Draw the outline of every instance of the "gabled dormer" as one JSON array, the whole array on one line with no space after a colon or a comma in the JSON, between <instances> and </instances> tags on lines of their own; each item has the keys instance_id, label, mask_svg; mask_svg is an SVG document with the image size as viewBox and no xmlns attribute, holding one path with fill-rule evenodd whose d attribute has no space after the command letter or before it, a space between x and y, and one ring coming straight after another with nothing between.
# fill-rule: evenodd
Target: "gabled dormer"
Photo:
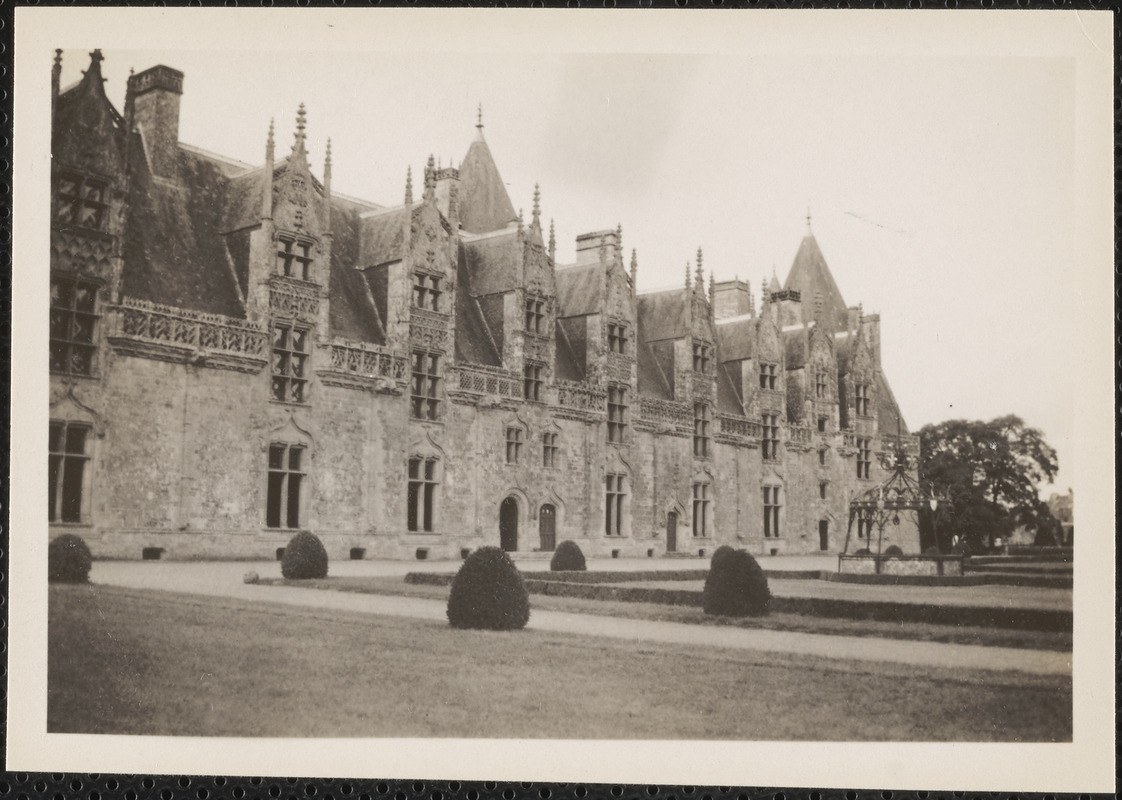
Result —
<instances>
[{"instance_id":1,"label":"gabled dormer","mask_svg":"<svg viewBox=\"0 0 1122 800\"><path fill-rule=\"evenodd\" d=\"M746 403L747 407L760 414L776 414L785 420L785 400L786 386L785 351L777 317L778 307L772 301L770 287L764 282L765 287L761 311L756 324L756 347L753 367L756 381L749 383L752 400Z\"/></svg>"},{"instance_id":2,"label":"gabled dormer","mask_svg":"<svg viewBox=\"0 0 1122 800\"><path fill-rule=\"evenodd\" d=\"M102 56L99 49L90 53L90 65L79 82L63 91L59 90L62 50L57 50L52 75L52 224L51 228L52 270L95 285L102 299L117 296L120 277L120 244L124 229L124 212L127 187L125 122L106 97L101 69Z\"/></svg>"},{"instance_id":3,"label":"gabled dormer","mask_svg":"<svg viewBox=\"0 0 1122 800\"><path fill-rule=\"evenodd\" d=\"M874 436L876 430L876 416L878 404L877 391L877 367L873 351L864 330L862 309L858 307L852 315L852 327L847 333L844 349L845 359L840 359L839 398L839 409L842 427Z\"/></svg>"},{"instance_id":4,"label":"gabled dormer","mask_svg":"<svg viewBox=\"0 0 1122 800\"><path fill-rule=\"evenodd\" d=\"M838 387L838 368L833 333L827 330L824 324L823 304L819 295L815 300L814 321L808 333L804 394L809 412L807 422L819 433L828 434L838 429L839 421L837 391Z\"/></svg>"}]
</instances>

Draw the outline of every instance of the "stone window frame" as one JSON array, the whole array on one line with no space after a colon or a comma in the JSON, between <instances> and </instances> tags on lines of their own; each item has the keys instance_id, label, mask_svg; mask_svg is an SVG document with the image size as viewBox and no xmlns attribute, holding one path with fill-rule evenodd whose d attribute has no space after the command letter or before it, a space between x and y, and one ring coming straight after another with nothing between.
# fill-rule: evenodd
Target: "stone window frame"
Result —
<instances>
[{"instance_id":1,"label":"stone window frame","mask_svg":"<svg viewBox=\"0 0 1122 800\"><path fill-rule=\"evenodd\" d=\"M778 364L774 362L765 362L761 361L759 365L759 384L761 390L775 391L778 378Z\"/></svg>"},{"instance_id":2,"label":"stone window frame","mask_svg":"<svg viewBox=\"0 0 1122 800\"><path fill-rule=\"evenodd\" d=\"M73 170L60 170L55 177L55 198L56 202L54 220L58 226L74 226L91 230L105 232L108 221L110 182L104 178Z\"/></svg>"},{"instance_id":3,"label":"stone window frame","mask_svg":"<svg viewBox=\"0 0 1122 800\"><path fill-rule=\"evenodd\" d=\"M694 342L692 348L692 367L694 372L702 374L710 374L710 370L712 357L712 347L708 343L702 342Z\"/></svg>"},{"instance_id":4,"label":"stone window frame","mask_svg":"<svg viewBox=\"0 0 1122 800\"><path fill-rule=\"evenodd\" d=\"M869 480L871 475L872 453L872 439L864 437L860 437L856 439L856 474L858 479L863 480Z\"/></svg>"},{"instance_id":5,"label":"stone window frame","mask_svg":"<svg viewBox=\"0 0 1122 800\"><path fill-rule=\"evenodd\" d=\"M312 330L310 325L283 319L274 319L270 327L270 389L271 399L276 402L301 405L309 402L311 380ZM297 334L303 335L303 347L293 340ZM284 335L278 346L278 334L284 330Z\"/></svg>"},{"instance_id":6,"label":"stone window frame","mask_svg":"<svg viewBox=\"0 0 1122 800\"><path fill-rule=\"evenodd\" d=\"M442 353L421 348L416 348L412 351L410 363L411 374L410 393L410 415L412 419L427 421L438 421L441 417L442 408L440 393L443 380L442 371Z\"/></svg>"},{"instance_id":7,"label":"stone window frame","mask_svg":"<svg viewBox=\"0 0 1122 800\"><path fill-rule=\"evenodd\" d=\"M761 453L764 461L774 461L779 460L779 447L780 443L779 432L779 417L778 413L765 411L761 416Z\"/></svg>"},{"instance_id":8,"label":"stone window frame","mask_svg":"<svg viewBox=\"0 0 1122 800\"><path fill-rule=\"evenodd\" d=\"M558 444L559 433L551 430L543 432L542 437L542 447L543 459L542 464L544 468L551 469L559 468L559 460L560 448Z\"/></svg>"},{"instance_id":9,"label":"stone window frame","mask_svg":"<svg viewBox=\"0 0 1122 800\"><path fill-rule=\"evenodd\" d=\"M767 484L762 486L763 500L763 535L765 539L781 539L781 524L782 498L780 485Z\"/></svg>"},{"instance_id":10,"label":"stone window frame","mask_svg":"<svg viewBox=\"0 0 1122 800\"><path fill-rule=\"evenodd\" d=\"M869 382L855 382L854 391L854 401L855 413L859 416L867 417L870 416L870 391Z\"/></svg>"},{"instance_id":11,"label":"stone window frame","mask_svg":"<svg viewBox=\"0 0 1122 800\"><path fill-rule=\"evenodd\" d=\"M710 530L712 523L712 498L710 494L712 486L711 482L707 480L695 480L692 484L692 529L691 533L693 538L710 538Z\"/></svg>"},{"instance_id":12,"label":"stone window frame","mask_svg":"<svg viewBox=\"0 0 1122 800\"><path fill-rule=\"evenodd\" d=\"M827 499L828 487L828 481L819 481L819 498L824 500Z\"/></svg>"},{"instance_id":13,"label":"stone window frame","mask_svg":"<svg viewBox=\"0 0 1122 800\"><path fill-rule=\"evenodd\" d=\"M708 403L699 402L694 404L693 456L700 458L709 458L711 447L711 410Z\"/></svg>"},{"instance_id":14,"label":"stone window frame","mask_svg":"<svg viewBox=\"0 0 1122 800\"><path fill-rule=\"evenodd\" d=\"M815 374L815 395L816 399L827 399L829 392L829 374L824 370L818 370Z\"/></svg>"},{"instance_id":15,"label":"stone window frame","mask_svg":"<svg viewBox=\"0 0 1122 800\"><path fill-rule=\"evenodd\" d=\"M415 270L413 274L413 281L412 302L414 307L437 312L441 312L441 299L446 291L442 288L443 276L422 270Z\"/></svg>"},{"instance_id":16,"label":"stone window frame","mask_svg":"<svg viewBox=\"0 0 1122 800\"><path fill-rule=\"evenodd\" d=\"M544 364L535 361L525 363L523 369L524 376L523 381L523 399L534 402L542 402L542 389L544 385L544 380L542 376L545 367Z\"/></svg>"},{"instance_id":17,"label":"stone window frame","mask_svg":"<svg viewBox=\"0 0 1122 800\"><path fill-rule=\"evenodd\" d=\"M310 282L314 281L315 258L314 249L316 245L316 240L308 236L288 231L277 232L275 238L276 246L276 274L288 278Z\"/></svg>"},{"instance_id":18,"label":"stone window frame","mask_svg":"<svg viewBox=\"0 0 1122 800\"><path fill-rule=\"evenodd\" d=\"M622 444L626 442L627 437L628 419L627 387L621 384L609 384L607 391L607 410L608 416L607 423L608 443L613 444Z\"/></svg>"},{"instance_id":19,"label":"stone window frame","mask_svg":"<svg viewBox=\"0 0 1122 800\"><path fill-rule=\"evenodd\" d=\"M607 335L608 351L614 353L626 355L628 351L629 331L629 327L626 323L620 322L609 322L607 325Z\"/></svg>"},{"instance_id":20,"label":"stone window frame","mask_svg":"<svg viewBox=\"0 0 1122 800\"><path fill-rule=\"evenodd\" d=\"M304 442L270 441L267 452L267 474L265 520L265 527L271 530L301 530L306 513L304 500L307 492L307 466L311 448Z\"/></svg>"},{"instance_id":21,"label":"stone window frame","mask_svg":"<svg viewBox=\"0 0 1122 800\"><path fill-rule=\"evenodd\" d=\"M818 432L827 432L829 425L829 416L824 414L817 416L817 428Z\"/></svg>"},{"instance_id":22,"label":"stone window frame","mask_svg":"<svg viewBox=\"0 0 1122 800\"><path fill-rule=\"evenodd\" d=\"M628 497L627 473L621 472L614 472L608 471L606 475L605 488L605 535L614 538L623 537L626 519L625 508Z\"/></svg>"},{"instance_id":23,"label":"stone window frame","mask_svg":"<svg viewBox=\"0 0 1122 800\"><path fill-rule=\"evenodd\" d=\"M407 458L406 467L407 490L406 499L406 532L417 534L429 534L437 531L437 510L442 476L440 458L433 455L412 454Z\"/></svg>"},{"instance_id":24,"label":"stone window frame","mask_svg":"<svg viewBox=\"0 0 1122 800\"><path fill-rule=\"evenodd\" d=\"M49 367L51 373L83 377L96 377L98 349L97 338L100 315L99 298L102 282L81 276L55 273L50 276ZM89 304L79 302L82 291L88 292ZM69 293L67 302L62 304L63 286Z\"/></svg>"},{"instance_id":25,"label":"stone window frame","mask_svg":"<svg viewBox=\"0 0 1122 800\"><path fill-rule=\"evenodd\" d=\"M505 463L508 465L517 465L521 463L521 452L525 439L526 430L523 426L516 424L510 424L506 426L505 451Z\"/></svg>"},{"instance_id":26,"label":"stone window frame","mask_svg":"<svg viewBox=\"0 0 1122 800\"><path fill-rule=\"evenodd\" d=\"M544 298L537 296L529 296L525 298L524 308L525 314L524 319L526 332L536 335L543 335L544 333L547 303Z\"/></svg>"},{"instance_id":27,"label":"stone window frame","mask_svg":"<svg viewBox=\"0 0 1122 800\"><path fill-rule=\"evenodd\" d=\"M92 481L92 442L94 438L94 426L89 422L74 420L50 419L49 424L48 449L48 474L49 480L48 503L48 524L84 524L88 522L90 506L89 499ZM82 431L80 443L72 441L71 432Z\"/></svg>"}]
</instances>

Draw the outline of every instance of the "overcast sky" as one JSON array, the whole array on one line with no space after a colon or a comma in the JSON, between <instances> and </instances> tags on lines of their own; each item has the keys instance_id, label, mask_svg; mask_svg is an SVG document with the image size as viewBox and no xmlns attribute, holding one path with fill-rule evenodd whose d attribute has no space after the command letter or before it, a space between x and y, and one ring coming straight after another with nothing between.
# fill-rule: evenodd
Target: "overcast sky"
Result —
<instances>
[{"instance_id":1,"label":"overcast sky","mask_svg":"<svg viewBox=\"0 0 1122 800\"><path fill-rule=\"evenodd\" d=\"M996 46L992 55L826 54L739 53L675 54L361 52L264 52L104 49L106 91L121 109L127 73L163 63L185 72L180 141L254 164L262 163L269 120L275 117L279 155L291 147L297 105L306 103L312 169L320 175L326 138L332 137L335 191L389 205L401 203L407 164L419 175L429 154L458 165L473 138L478 104L482 104L485 135L516 208L530 209L535 181L541 184L543 216L556 220L560 262L572 260L574 238L580 233L622 225L625 249L638 249L640 291L681 285L686 264L702 246L706 272L749 280L757 297L762 276L785 278L811 215L813 231L847 303L882 315L883 366L910 428L958 417L985 419L1013 412L1043 431L1060 456L1059 490L1066 490L1062 468L1072 456L1073 382L1054 377L1078 346L1070 281L1074 271L1075 65L1071 58L1009 56ZM96 41L64 53L62 85L78 80Z\"/></svg>"}]
</instances>

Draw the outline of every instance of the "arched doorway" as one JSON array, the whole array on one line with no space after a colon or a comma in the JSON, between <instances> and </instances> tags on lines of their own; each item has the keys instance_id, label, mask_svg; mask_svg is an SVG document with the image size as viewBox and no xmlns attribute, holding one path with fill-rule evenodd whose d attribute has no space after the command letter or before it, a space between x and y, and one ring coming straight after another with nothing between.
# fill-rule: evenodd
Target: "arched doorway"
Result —
<instances>
[{"instance_id":1,"label":"arched doorway","mask_svg":"<svg viewBox=\"0 0 1122 800\"><path fill-rule=\"evenodd\" d=\"M509 552L518 550L518 503L514 497L508 497L501 503L499 519L501 549Z\"/></svg>"},{"instance_id":2,"label":"arched doorway","mask_svg":"<svg viewBox=\"0 0 1122 800\"><path fill-rule=\"evenodd\" d=\"M819 520L820 551L825 551L829 550L829 524L828 520Z\"/></svg>"},{"instance_id":3,"label":"arched doorway","mask_svg":"<svg viewBox=\"0 0 1122 800\"><path fill-rule=\"evenodd\" d=\"M541 508L539 514L539 523L540 549L543 551L553 551L556 546L556 508L551 504L544 504Z\"/></svg>"},{"instance_id":4,"label":"arched doorway","mask_svg":"<svg viewBox=\"0 0 1122 800\"><path fill-rule=\"evenodd\" d=\"M677 530L678 516L677 512L672 511L667 513L666 541L667 545L667 552L676 552Z\"/></svg>"}]
</instances>

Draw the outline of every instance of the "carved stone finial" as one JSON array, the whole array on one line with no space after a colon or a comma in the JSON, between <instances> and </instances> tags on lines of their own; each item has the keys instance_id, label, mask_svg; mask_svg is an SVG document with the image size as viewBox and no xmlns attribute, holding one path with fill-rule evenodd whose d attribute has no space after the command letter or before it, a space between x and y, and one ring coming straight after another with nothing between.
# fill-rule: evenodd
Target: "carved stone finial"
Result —
<instances>
[{"instance_id":1,"label":"carved stone finial","mask_svg":"<svg viewBox=\"0 0 1122 800\"><path fill-rule=\"evenodd\" d=\"M483 126L482 119L482 104L483 103L479 102L477 110L477 129L482 130Z\"/></svg>"},{"instance_id":2,"label":"carved stone finial","mask_svg":"<svg viewBox=\"0 0 1122 800\"><path fill-rule=\"evenodd\" d=\"M424 192L426 199L431 194L435 194L436 178L436 169L434 156L430 153L426 166L424 176Z\"/></svg>"},{"instance_id":3,"label":"carved stone finial","mask_svg":"<svg viewBox=\"0 0 1122 800\"><path fill-rule=\"evenodd\" d=\"M632 250L630 263L632 274L636 273L638 264L637 259L637 252L634 247Z\"/></svg>"},{"instance_id":4,"label":"carved stone finial","mask_svg":"<svg viewBox=\"0 0 1122 800\"><path fill-rule=\"evenodd\" d=\"M685 268L685 287L688 291L691 287L691 263L687 260Z\"/></svg>"},{"instance_id":5,"label":"carved stone finial","mask_svg":"<svg viewBox=\"0 0 1122 800\"><path fill-rule=\"evenodd\" d=\"M770 302L770 294L769 285L766 277L761 281L762 293L762 301L764 305L768 305Z\"/></svg>"},{"instance_id":6,"label":"carved stone finial","mask_svg":"<svg viewBox=\"0 0 1122 800\"><path fill-rule=\"evenodd\" d=\"M298 137L303 138L305 133L306 125L306 109L305 105L302 101L298 107L296 124L297 134Z\"/></svg>"},{"instance_id":7,"label":"carved stone finial","mask_svg":"<svg viewBox=\"0 0 1122 800\"><path fill-rule=\"evenodd\" d=\"M550 224L548 244L550 257L551 261L555 260L556 242L554 221L551 217Z\"/></svg>"},{"instance_id":8,"label":"carved stone finial","mask_svg":"<svg viewBox=\"0 0 1122 800\"><path fill-rule=\"evenodd\" d=\"M533 198L532 215L534 222L538 222L540 215L540 187L538 183L535 183Z\"/></svg>"},{"instance_id":9,"label":"carved stone finial","mask_svg":"<svg viewBox=\"0 0 1122 800\"><path fill-rule=\"evenodd\" d=\"M329 170L331 166L332 161L331 157L332 149L331 139L329 136L326 143L325 163L324 161L325 170Z\"/></svg>"},{"instance_id":10,"label":"carved stone finial","mask_svg":"<svg viewBox=\"0 0 1122 800\"><path fill-rule=\"evenodd\" d=\"M811 216L810 207L808 203L806 218L807 226L808 233L812 231L811 224Z\"/></svg>"},{"instance_id":11,"label":"carved stone finial","mask_svg":"<svg viewBox=\"0 0 1122 800\"><path fill-rule=\"evenodd\" d=\"M696 276L695 287L697 291L704 292L703 254L701 246L699 247L697 253Z\"/></svg>"},{"instance_id":12,"label":"carved stone finial","mask_svg":"<svg viewBox=\"0 0 1122 800\"><path fill-rule=\"evenodd\" d=\"M617 223L616 234L616 239L617 247L619 247L622 254L622 227L621 223Z\"/></svg>"},{"instance_id":13,"label":"carved stone finial","mask_svg":"<svg viewBox=\"0 0 1122 800\"><path fill-rule=\"evenodd\" d=\"M820 290L816 292L814 303L814 318L816 322L820 322L822 317L823 307L823 298Z\"/></svg>"},{"instance_id":14,"label":"carved stone finial","mask_svg":"<svg viewBox=\"0 0 1122 800\"><path fill-rule=\"evenodd\" d=\"M411 172L411 166L407 166L407 172L405 192L405 198L404 202L408 205L413 203L413 190Z\"/></svg>"},{"instance_id":15,"label":"carved stone finial","mask_svg":"<svg viewBox=\"0 0 1122 800\"><path fill-rule=\"evenodd\" d=\"M54 65L56 69L61 69L62 57L63 49L56 49L55 52Z\"/></svg>"},{"instance_id":16,"label":"carved stone finial","mask_svg":"<svg viewBox=\"0 0 1122 800\"><path fill-rule=\"evenodd\" d=\"M100 49L96 49L90 53L91 63L100 63L104 58Z\"/></svg>"}]
</instances>

